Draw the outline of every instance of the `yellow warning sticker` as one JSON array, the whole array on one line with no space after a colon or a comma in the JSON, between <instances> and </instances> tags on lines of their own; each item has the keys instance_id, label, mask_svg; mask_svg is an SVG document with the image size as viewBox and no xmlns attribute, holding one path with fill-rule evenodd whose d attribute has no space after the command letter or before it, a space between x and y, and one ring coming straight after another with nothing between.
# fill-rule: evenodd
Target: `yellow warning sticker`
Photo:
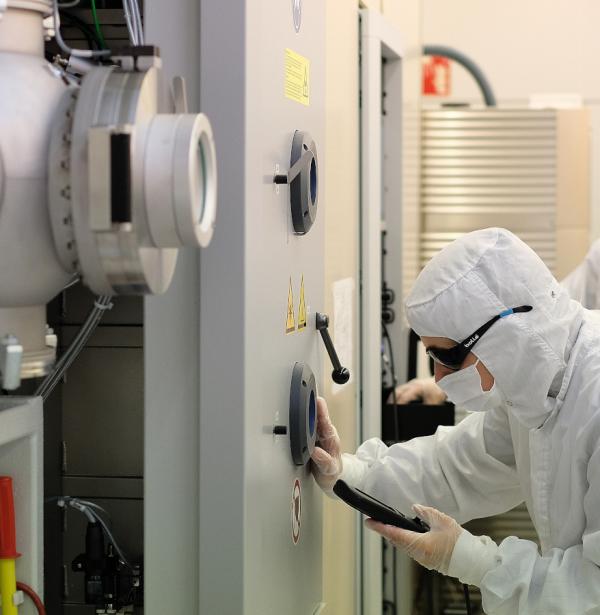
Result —
<instances>
[{"instance_id":1,"label":"yellow warning sticker","mask_svg":"<svg viewBox=\"0 0 600 615\"><path fill-rule=\"evenodd\" d=\"M307 106L309 105L310 85L310 60L304 57L288 48L285 49L285 96L290 99Z\"/></svg>"},{"instance_id":2,"label":"yellow warning sticker","mask_svg":"<svg viewBox=\"0 0 600 615\"><path fill-rule=\"evenodd\" d=\"M301 282L300 295L300 299L298 315L298 330L306 329L307 321L306 308L305 295L305 291L304 278L302 275Z\"/></svg>"},{"instance_id":3,"label":"yellow warning sticker","mask_svg":"<svg viewBox=\"0 0 600 615\"><path fill-rule=\"evenodd\" d=\"M290 276L287 307L286 328L286 335L295 331L295 314L293 297L292 280Z\"/></svg>"}]
</instances>

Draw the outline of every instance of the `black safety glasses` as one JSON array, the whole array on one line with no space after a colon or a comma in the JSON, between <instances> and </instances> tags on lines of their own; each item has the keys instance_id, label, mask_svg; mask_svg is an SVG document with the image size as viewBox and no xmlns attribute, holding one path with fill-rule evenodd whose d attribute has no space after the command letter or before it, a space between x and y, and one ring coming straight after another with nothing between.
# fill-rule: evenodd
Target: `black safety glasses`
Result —
<instances>
[{"instance_id":1,"label":"black safety glasses","mask_svg":"<svg viewBox=\"0 0 600 615\"><path fill-rule=\"evenodd\" d=\"M427 354L436 362L450 369L455 371L460 369L465 359L474 346L485 332L497 321L514 313L528 312L532 310L532 306L520 306L505 310L491 319L479 328L465 340L450 348L446 349L431 347L426 350Z\"/></svg>"}]
</instances>

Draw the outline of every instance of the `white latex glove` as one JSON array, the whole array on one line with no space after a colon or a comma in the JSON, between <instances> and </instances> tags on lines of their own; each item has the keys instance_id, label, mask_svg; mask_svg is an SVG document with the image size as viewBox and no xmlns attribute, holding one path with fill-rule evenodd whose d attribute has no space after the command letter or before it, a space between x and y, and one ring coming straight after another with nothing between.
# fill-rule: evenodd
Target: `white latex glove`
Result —
<instances>
[{"instance_id":1,"label":"white latex glove","mask_svg":"<svg viewBox=\"0 0 600 615\"><path fill-rule=\"evenodd\" d=\"M423 403L429 405L442 405L447 399L446 395L435 382L433 378L427 378L419 379L417 378L396 387L396 403L400 405L407 404L418 399L422 399ZM388 399L388 404L394 404L393 392Z\"/></svg>"},{"instance_id":2,"label":"white latex glove","mask_svg":"<svg viewBox=\"0 0 600 615\"><path fill-rule=\"evenodd\" d=\"M427 523L431 528L429 532L423 533L418 533L377 522L371 519L366 520L366 526L380 534L398 548L404 549L409 556L428 569L438 571L443 574L447 574L454 547L463 529L454 519L433 508L415 505L413 509L419 518Z\"/></svg>"},{"instance_id":3,"label":"white latex glove","mask_svg":"<svg viewBox=\"0 0 600 615\"><path fill-rule=\"evenodd\" d=\"M318 446L316 446L311 456L312 460L311 468L316 481L319 485L326 493L331 494L334 485L342 471L342 465L341 442L337 431L330 419L327 405L325 399L319 397L317 400L317 440Z\"/></svg>"}]
</instances>

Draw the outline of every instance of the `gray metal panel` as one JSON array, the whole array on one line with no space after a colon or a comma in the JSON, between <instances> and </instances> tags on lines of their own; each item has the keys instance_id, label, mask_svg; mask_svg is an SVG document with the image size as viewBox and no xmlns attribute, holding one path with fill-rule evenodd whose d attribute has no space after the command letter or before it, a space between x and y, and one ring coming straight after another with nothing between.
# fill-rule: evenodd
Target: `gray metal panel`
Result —
<instances>
[{"instance_id":1,"label":"gray metal panel","mask_svg":"<svg viewBox=\"0 0 600 615\"><path fill-rule=\"evenodd\" d=\"M268 430L275 424L287 423L292 367L297 360L310 364L319 384L331 373L331 364L321 365L322 342L315 326L315 312L324 309L324 184L327 179L320 164L319 189L319 210L316 222L306 236L292 234L289 210L289 191L284 188L278 194L271 182L265 180L278 164L283 168L289 166L289 155L294 129L308 130L315 140L322 162L326 154L324 117L325 109L325 66L322 60L325 50L325 8L322 2L311 0L302 3L302 28L297 35L293 29L292 2L256 1L248 3L247 21L246 176L245 367L245 533L245 588L244 614L267 614L312 615L322 600L322 494L307 468L292 465L288 437L275 437ZM283 97L285 50L287 46L311 60L310 106L306 107ZM307 329L288 335L284 331L290 275L292 280L295 316L297 322L301 279L304 275L309 316ZM302 487L302 524L299 544L292 542L292 492L295 479L299 479Z\"/></svg>"},{"instance_id":2,"label":"gray metal panel","mask_svg":"<svg viewBox=\"0 0 600 615\"><path fill-rule=\"evenodd\" d=\"M148 615L161 615L166 612L198 614L198 520L199 516L198 487L199 406L198 397L199 364L198 297L198 256L195 250L180 252L178 264L171 287L163 297L146 298L145 327L146 336L145 349L145 503L145 610Z\"/></svg>"},{"instance_id":3,"label":"gray metal panel","mask_svg":"<svg viewBox=\"0 0 600 615\"><path fill-rule=\"evenodd\" d=\"M201 301L201 369L200 552L200 613L311 615L320 605L322 589L321 552L322 496L306 468L292 465L288 436L273 436L274 424L286 424L293 362L307 361L321 382L323 375L320 342L314 324L314 313L323 307L323 179L320 175L320 209L314 227L303 238L292 233L287 186L277 190L271 181L277 164L283 173L288 169L293 130L308 130L316 141L319 157L324 157L324 55L325 4L312 0L303 3L302 28L297 35L293 29L292 3L261 0L218 3L202 2L202 105L213 123L219 159L220 206L213 244L202 254ZM310 107L284 98L284 60L286 47L311 59ZM285 335L288 286L292 277L296 318L301 278L304 274L310 322L305 330ZM296 477L302 484L303 509L300 541L295 547L292 540L292 490Z\"/></svg>"},{"instance_id":4,"label":"gray metal panel","mask_svg":"<svg viewBox=\"0 0 600 615\"><path fill-rule=\"evenodd\" d=\"M421 260L423 265L445 245L465 232L491 226L502 226L514 232L531 245L550 268L554 267L556 258L555 237L557 139L556 112L551 110L540 111L524 109L489 109L480 110L425 110L422 115L422 169L421 198L424 230L421 235Z\"/></svg>"},{"instance_id":5,"label":"gray metal panel","mask_svg":"<svg viewBox=\"0 0 600 615\"><path fill-rule=\"evenodd\" d=\"M199 254L197 250L181 250L172 284L165 296L146 298L145 303L145 525L144 532L145 592L145 612L149 615L177 614L198 615L198 530L199 508L198 493L199 401ZM146 0L144 19L146 38L160 47L166 76L182 75L186 80L191 112L199 111L200 43L200 3L187 0Z\"/></svg>"},{"instance_id":6,"label":"gray metal panel","mask_svg":"<svg viewBox=\"0 0 600 615\"><path fill-rule=\"evenodd\" d=\"M200 462L199 474L201 495L200 536L199 614L206 615L215 612L244 614L244 476L242 471L245 461L244 441L245 409L244 268L245 238L243 218L246 207L244 194L245 184L244 156L245 138L245 49L246 43L244 2L201 2L201 106L211 117L217 150L219 208L215 233L211 244L201 258L201 331L202 347L200 381L201 422L200 427Z\"/></svg>"},{"instance_id":7,"label":"gray metal panel","mask_svg":"<svg viewBox=\"0 0 600 615\"><path fill-rule=\"evenodd\" d=\"M67 447L67 474L74 475L107 476L143 476L143 350L138 348L85 348L67 373L67 381L63 386L63 439Z\"/></svg>"}]
</instances>

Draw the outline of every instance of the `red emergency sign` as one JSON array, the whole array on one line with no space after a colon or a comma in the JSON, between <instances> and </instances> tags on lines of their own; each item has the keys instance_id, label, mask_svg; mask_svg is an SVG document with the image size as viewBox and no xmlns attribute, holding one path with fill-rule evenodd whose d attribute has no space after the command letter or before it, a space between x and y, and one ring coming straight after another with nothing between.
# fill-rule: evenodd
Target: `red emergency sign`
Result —
<instances>
[{"instance_id":1,"label":"red emergency sign","mask_svg":"<svg viewBox=\"0 0 600 615\"><path fill-rule=\"evenodd\" d=\"M437 96L449 96L451 87L450 59L439 56L428 56L423 59L423 94Z\"/></svg>"}]
</instances>

